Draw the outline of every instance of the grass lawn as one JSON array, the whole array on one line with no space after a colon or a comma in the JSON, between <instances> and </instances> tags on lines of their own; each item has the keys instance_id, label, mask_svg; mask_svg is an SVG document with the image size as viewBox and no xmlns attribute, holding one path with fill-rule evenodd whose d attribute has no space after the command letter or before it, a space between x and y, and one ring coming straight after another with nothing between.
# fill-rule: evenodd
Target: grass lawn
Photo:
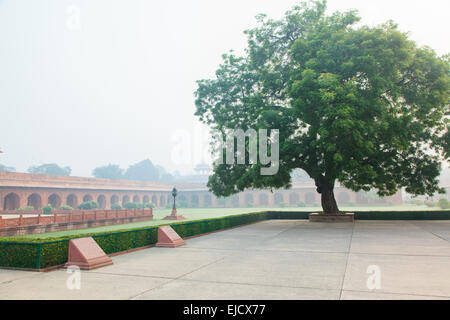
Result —
<instances>
[{"instance_id":1,"label":"grass lawn","mask_svg":"<svg viewBox=\"0 0 450 320\"><path fill-rule=\"evenodd\" d=\"M154 209L154 220L117 225L75 230L71 230L47 233L43 234L34 234L22 236L22 238L37 239L48 239L62 237L64 236L90 234L88 233L114 232L122 230L142 228L171 223L171 221L163 220L164 217L171 214L171 209ZM178 213L189 220L196 220L242 214L255 212L272 210L281 211L321 211L320 207L306 207L304 208L219 208L194 208L178 209ZM433 210L428 207L423 206L401 205L403 206L369 207L339 207L343 211L414 211Z\"/></svg>"}]
</instances>

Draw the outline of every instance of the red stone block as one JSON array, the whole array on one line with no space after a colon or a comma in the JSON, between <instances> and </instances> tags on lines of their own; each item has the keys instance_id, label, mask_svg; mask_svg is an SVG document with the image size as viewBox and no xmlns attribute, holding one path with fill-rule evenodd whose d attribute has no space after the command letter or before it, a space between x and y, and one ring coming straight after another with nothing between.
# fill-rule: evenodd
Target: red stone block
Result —
<instances>
[{"instance_id":1,"label":"red stone block","mask_svg":"<svg viewBox=\"0 0 450 320\"><path fill-rule=\"evenodd\" d=\"M65 265L66 268L70 266L77 266L83 270L90 270L113 264L112 260L108 257L91 236L87 238L83 238L70 240L69 245L68 261Z\"/></svg>"},{"instance_id":2,"label":"red stone block","mask_svg":"<svg viewBox=\"0 0 450 320\"><path fill-rule=\"evenodd\" d=\"M185 245L186 244L184 240L169 226L158 227L158 241L156 245L158 247L168 247L173 248Z\"/></svg>"}]
</instances>

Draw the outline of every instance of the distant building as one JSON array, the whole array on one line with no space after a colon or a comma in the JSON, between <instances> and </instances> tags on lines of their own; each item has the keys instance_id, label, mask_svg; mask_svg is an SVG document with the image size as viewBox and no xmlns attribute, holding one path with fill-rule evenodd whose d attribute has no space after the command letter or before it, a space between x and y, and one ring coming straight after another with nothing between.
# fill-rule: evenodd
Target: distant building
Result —
<instances>
[{"instance_id":1,"label":"distant building","mask_svg":"<svg viewBox=\"0 0 450 320\"><path fill-rule=\"evenodd\" d=\"M0 210L14 210L28 206L38 208L48 205L58 208L65 204L74 208L82 202L96 200L102 209L110 209L112 204L122 205L128 202L148 203L152 202L158 207L165 207L171 200L172 184L137 181L116 180L62 176L43 175L22 173L0 172ZM307 206L320 206L321 198L312 182L296 182L290 190L249 190L225 199L218 198L208 191L205 183L177 183L176 187L180 192L177 199L190 207L273 207L288 206L292 207ZM375 205L402 204L402 196L400 191L392 197L376 198L369 194L352 192L338 185L335 189L335 194L338 204L342 206L349 205Z\"/></svg>"}]
</instances>

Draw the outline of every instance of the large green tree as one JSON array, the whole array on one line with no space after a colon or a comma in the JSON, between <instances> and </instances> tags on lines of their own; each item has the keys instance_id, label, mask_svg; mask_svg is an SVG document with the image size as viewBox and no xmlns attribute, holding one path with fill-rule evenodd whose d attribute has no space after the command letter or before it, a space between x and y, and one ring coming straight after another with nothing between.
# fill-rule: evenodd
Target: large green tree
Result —
<instances>
[{"instance_id":1,"label":"large green tree","mask_svg":"<svg viewBox=\"0 0 450 320\"><path fill-rule=\"evenodd\" d=\"M429 48L420 48L391 22L376 27L356 26L360 19L355 11L337 12L331 15L326 14L326 1L313 1L308 3L302 3L286 13L282 20L270 20L264 14L257 17L260 26L247 31L248 45L245 55L225 54L214 79L198 81L196 96L196 115L213 129L224 132L228 129L278 129L280 147L279 172L272 176L260 176L261 164L217 164L207 184L217 196L227 196L251 188L289 188L291 184L291 171L302 168L315 182L325 213L339 213L333 191L337 180L346 187L355 191L376 189L380 196L394 195L403 186L409 193L420 195L442 192L437 183L442 159L448 157L448 133L449 62Z\"/></svg>"}]
</instances>

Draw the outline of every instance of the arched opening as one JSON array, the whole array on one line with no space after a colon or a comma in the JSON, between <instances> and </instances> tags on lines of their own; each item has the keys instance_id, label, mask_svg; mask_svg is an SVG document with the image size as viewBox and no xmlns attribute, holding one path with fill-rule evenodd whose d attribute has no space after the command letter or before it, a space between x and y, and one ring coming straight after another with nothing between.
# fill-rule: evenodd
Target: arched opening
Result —
<instances>
[{"instance_id":1,"label":"arched opening","mask_svg":"<svg viewBox=\"0 0 450 320\"><path fill-rule=\"evenodd\" d=\"M268 195L265 193L261 193L259 196L259 202L260 206L268 206L269 201L268 200Z\"/></svg>"},{"instance_id":2,"label":"arched opening","mask_svg":"<svg viewBox=\"0 0 450 320\"><path fill-rule=\"evenodd\" d=\"M246 206L253 206L254 203L254 199L252 194L246 194L245 197L245 202Z\"/></svg>"},{"instance_id":3,"label":"arched opening","mask_svg":"<svg viewBox=\"0 0 450 320\"><path fill-rule=\"evenodd\" d=\"M204 207L211 207L212 203L212 199L211 195L208 194L204 196Z\"/></svg>"},{"instance_id":4,"label":"arched opening","mask_svg":"<svg viewBox=\"0 0 450 320\"><path fill-rule=\"evenodd\" d=\"M143 203L145 204L150 202L150 199L148 195L147 195L143 197Z\"/></svg>"},{"instance_id":5,"label":"arched opening","mask_svg":"<svg viewBox=\"0 0 450 320\"><path fill-rule=\"evenodd\" d=\"M133 198L133 202L136 203L140 203L140 197L137 195L136 194Z\"/></svg>"},{"instance_id":6,"label":"arched opening","mask_svg":"<svg viewBox=\"0 0 450 320\"><path fill-rule=\"evenodd\" d=\"M158 204L157 196L152 196L152 202L157 208Z\"/></svg>"},{"instance_id":7,"label":"arched opening","mask_svg":"<svg viewBox=\"0 0 450 320\"><path fill-rule=\"evenodd\" d=\"M93 196L89 194L85 195L83 198L83 202L86 202L93 201Z\"/></svg>"},{"instance_id":8,"label":"arched opening","mask_svg":"<svg viewBox=\"0 0 450 320\"><path fill-rule=\"evenodd\" d=\"M185 195L181 195L177 197L176 200L177 205L179 205L181 207L186 207L188 206L188 202L186 197Z\"/></svg>"},{"instance_id":9,"label":"arched opening","mask_svg":"<svg viewBox=\"0 0 450 320\"><path fill-rule=\"evenodd\" d=\"M199 199L198 195L195 195L195 194L191 196L191 207L196 208L198 208L199 204Z\"/></svg>"},{"instance_id":10,"label":"arched opening","mask_svg":"<svg viewBox=\"0 0 450 320\"><path fill-rule=\"evenodd\" d=\"M163 207L166 205L166 200L165 196L160 196L160 206Z\"/></svg>"},{"instance_id":11,"label":"arched opening","mask_svg":"<svg viewBox=\"0 0 450 320\"><path fill-rule=\"evenodd\" d=\"M316 203L316 195L314 193L310 192L309 192L305 194L305 203L308 205L312 205Z\"/></svg>"},{"instance_id":12,"label":"arched opening","mask_svg":"<svg viewBox=\"0 0 450 320\"><path fill-rule=\"evenodd\" d=\"M67 197L66 201L67 205L75 209L76 208L78 207L78 200L76 196L77 195L71 194Z\"/></svg>"},{"instance_id":13,"label":"arched opening","mask_svg":"<svg viewBox=\"0 0 450 320\"><path fill-rule=\"evenodd\" d=\"M48 200L48 204L54 208L58 209L59 208L60 208L62 202L60 196L57 195L57 194L53 194L49 196Z\"/></svg>"},{"instance_id":14,"label":"arched opening","mask_svg":"<svg viewBox=\"0 0 450 320\"><path fill-rule=\"evenodd\" d=\"M122 198L122 206L126 205L125 204L130 202L130 197L128 195L124 195Z\"/></svg>"},{"instance_id":15,"label":"arched opening","mask_svg":"<svg viewBox=\"0 0 450 320\"><path fill-rule=\"evenodd\" d=\"M106 197L103 195L99 195L97 199L97 203L98 203L100 209L105 209L106 207Z\"/></svg>"},{"instance_id":16,"label":"arched opening","mask_svg":"<svg viewBox=\"0 0 450 320\"><path fill-rule=\"evenodd\" d=\"M274 201L275 205L279 206L282 202L283 204L283 198L282 194L278 193L277 192L274 196Z\"/></svg>"},{"instance_id":17,"label":"arched opening","mask_svg":"<svg viewBox=\"0 0 450 320\"><path fill-rule=\"evenodd\" d=\"M31 194L27 199L27 206L32 207L36 210L37 210L42 207L42 200L40 195L36 194Z\"/></svg>"},{"instance_id":18,"label":"arched opening","mask_svg":"<svg viewBox=\"0 0 450 320\"><path fill-rule=\"evenodd\" d=\"M338 194L338 199L337 199L339 204L344 205L349 204L350 202L350 197L348 193L346 192L342 192Z\"/></svg>"},{"instance_id":19,"label":"arched opening","mask_svg":"<svg viewBox=\"0 0 450 320\"><path fill-rule=\"evenodd\" d=\"M116 195L112 195L110 200L111 204L111 205L116 204L120 203L119 202L119 197Z\"/></svg>"},{"instance_id":20,"label":"arched opening","mask_svg":"<svg viewBox=\"0 0 450 320\"><path fill-rule=\"evenodd\" d=\"M292 206L298 206L300 201L300 198L298 194L296 193L291 193L289 196L289 205Z\"/></svg>"},{"instance_id":21,"label":"arched opening","mask_svg":"<svg viewBox=\"0 0 450 320\"><path fill-rule=\"evenodd\" d=\"M11 193L7 195L4 200L4 210L16 210L20 208L20 198L17 194L13 193Z\"/></svg>"}]
</instances>

